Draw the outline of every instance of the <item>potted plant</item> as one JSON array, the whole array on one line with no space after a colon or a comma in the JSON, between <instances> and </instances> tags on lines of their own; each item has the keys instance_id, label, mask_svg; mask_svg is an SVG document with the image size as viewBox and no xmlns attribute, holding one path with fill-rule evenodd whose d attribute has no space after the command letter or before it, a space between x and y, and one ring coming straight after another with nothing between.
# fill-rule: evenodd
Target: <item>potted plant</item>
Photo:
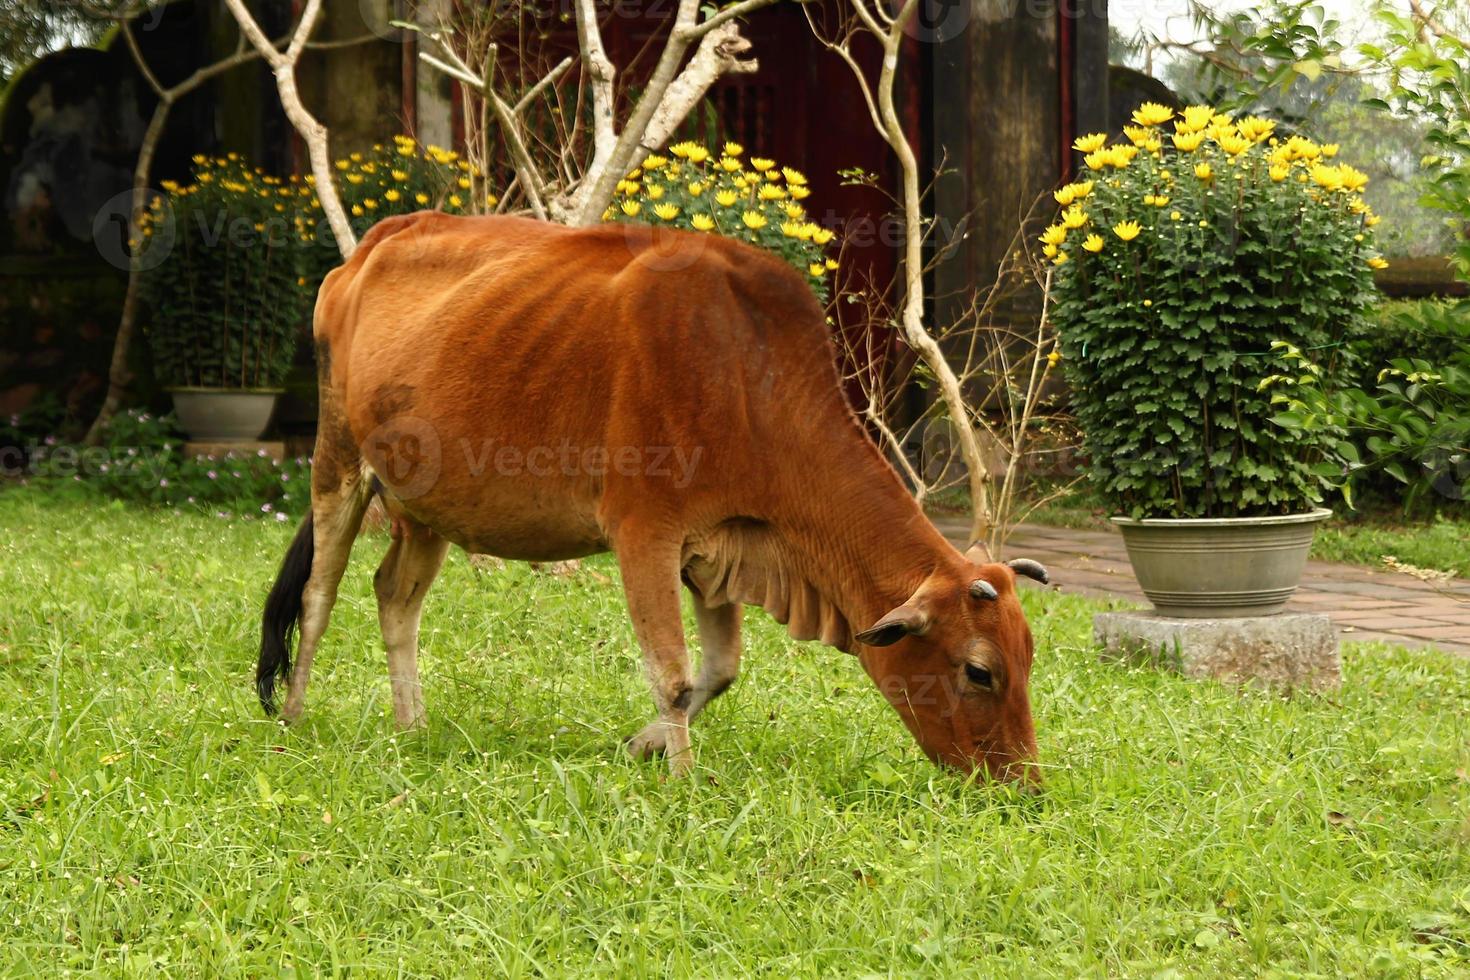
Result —
<instances>
[{"instance_id":1,"label":"potted plant","mask_svg":"<svg viewBox=\"0 0 1470 980\"><path fill-rule=\"evenodd\" d=\"M1115 144L1100 133L1077 140L1089 173L1056 193L1062 215L1042 236L1042 247L1053 263L1053 309L1094 489L1114 506L1139 583L1159 613L1185 617L1263 615L1278 611L1296 588L1316 526L1331 513L1320 502L1343 478L1341 467L1325 458L1322 430L1277 424L1270 379L1293 371L1292 351L1316 351L1326 372L1341 370L1340 339L1354 333L1376 296L1371 270L1384 264L1371 243L1376 219L1360 195L1366 176L1333 160L1337 148L1296 136L1277 138L1272 121L1251 117L1236 120L1201 105L1175 112L1145 103Z\"/></svg>"},{"instance_id":2,"label":"potted plant","mask_svg":"<svg viewBox=\"0 0 1470 980\"><path fill-rule=\"evenodd\" d=\"M196 155L193 184L163 183L164 195L153 200L142 234L169 234L173 243L166 259L147 272L142 284L148 335L158 377L172 394L180 426L195 441L244 441L258 438L267 426L292 358L311 295L307 280L302 211L310 207L311 189L300 182L269 177L232 154L220 160Z\"/></svg>"}]
</instances>

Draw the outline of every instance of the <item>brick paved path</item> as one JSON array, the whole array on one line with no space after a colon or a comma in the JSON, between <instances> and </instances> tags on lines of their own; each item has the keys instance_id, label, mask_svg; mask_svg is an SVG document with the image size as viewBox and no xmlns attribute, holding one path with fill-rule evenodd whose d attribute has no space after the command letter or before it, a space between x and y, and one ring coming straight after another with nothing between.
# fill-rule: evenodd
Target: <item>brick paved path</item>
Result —
<instances>
[{"instance_id":1,"label":"brick paved path","mask_svg":"<svg viewBox=\"0 0 1470 980\"><path fill-rule=\"evenodd\" d=\"M1286 608L1291 611L1328 613L1346 642L1382 641L1407 646L1429 646L1470 657L1470 583L1453 580L1447 585L1430 585L1404 574L1351 565L1310 561L1299 590ZM1120 533L1023 525L1014 533L1007 546L1007 555L1037 559L1049 568L1053 583L1064 591L1147 604L1133 576ZM953 540L962 541L968 528L963 520L939 519L939 527Z\"/></svg>"}]
</instances>

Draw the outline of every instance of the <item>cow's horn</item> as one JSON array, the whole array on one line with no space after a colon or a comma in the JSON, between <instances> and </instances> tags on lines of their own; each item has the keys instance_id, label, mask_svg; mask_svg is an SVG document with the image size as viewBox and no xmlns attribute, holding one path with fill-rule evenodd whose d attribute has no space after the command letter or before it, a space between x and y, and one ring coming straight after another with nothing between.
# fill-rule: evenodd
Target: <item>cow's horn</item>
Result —
<instances>
[{"instance_id":1,"label":"cow's horn","mask_svg":"<svg viewBox=\"0 0 1470 980\"><path fill-rule=\"evenodd\" d=\"M1033 579L1044 584L1049 584L1049 575L1045 567L1036 561L1029 559L1012 559L1006 563L1017 573Z\"/></svg>"},{"instance_id":2,"label":"cow's horn","mask_svg":"<svg viewBox=\"0 0 1470 980\"><path fill-rule=\"evenodd\" d=\"M993 585L983 579L976 579L969 587L969 593L972 597L977 599L994 600L998 598L998 593Z\"/></svg>"}]
</instances>

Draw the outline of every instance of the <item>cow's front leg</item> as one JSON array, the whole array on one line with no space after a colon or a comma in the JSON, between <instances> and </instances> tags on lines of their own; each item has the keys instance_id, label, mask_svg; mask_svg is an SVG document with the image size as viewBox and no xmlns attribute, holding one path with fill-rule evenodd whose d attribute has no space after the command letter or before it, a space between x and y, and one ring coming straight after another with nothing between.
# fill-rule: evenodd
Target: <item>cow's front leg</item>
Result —
<instances>
[{"instance_id":1,"label":"cow's front leg","mask_svg":"<svg viewBox=\"0 0 1470 980\"><path fill-rule=\"evenodd\" d=\"M628 608L643 655L644 665L657 711L662 745L655 747L653 738L644 738L643 732L628 743L628 751L638 758L646 758L662 747L667 757L672 775L684 775L694 766L689 734L689 718L693 687L680 610L679 544L620 538L617 547Z\"/></svg>"},{"instance_id":2,"label":"cow's front leg","mask_svg":"<svg viewBox=\"0 0 1470 980\"><path fill-rule=\"evenodd\" d=\"M701 651L700 668L693 685L693 692L688 710L688 719L691 724L709 702L721 695L737 679L741 657L741 641L740 637L741 605L735 602L709 608L697 592L693 592L693 604L700 640ZM665 729L661 721L653 721L630 741L630 749L635 745L640 754L646 756L665 751Z\"/></svg>"}]
</instances>

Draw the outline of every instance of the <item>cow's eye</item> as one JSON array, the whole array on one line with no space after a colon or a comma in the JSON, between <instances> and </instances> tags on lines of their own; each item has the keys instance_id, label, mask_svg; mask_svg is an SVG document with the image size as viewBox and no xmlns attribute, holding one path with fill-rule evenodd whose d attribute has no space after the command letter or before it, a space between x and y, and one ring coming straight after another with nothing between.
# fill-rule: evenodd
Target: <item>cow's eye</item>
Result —
<instances>
[{"instance_id":1,"label":"cow's eye","mask_svg":"<svg viewBox=\"0 0 1470 980\"><path fill-rule=\"evenodd\" d=\"M968 680L980 687L988 689L993 688L993 677L990 670L973 664L966 664L965 671Z\"/></svg>"}]
</instances>

